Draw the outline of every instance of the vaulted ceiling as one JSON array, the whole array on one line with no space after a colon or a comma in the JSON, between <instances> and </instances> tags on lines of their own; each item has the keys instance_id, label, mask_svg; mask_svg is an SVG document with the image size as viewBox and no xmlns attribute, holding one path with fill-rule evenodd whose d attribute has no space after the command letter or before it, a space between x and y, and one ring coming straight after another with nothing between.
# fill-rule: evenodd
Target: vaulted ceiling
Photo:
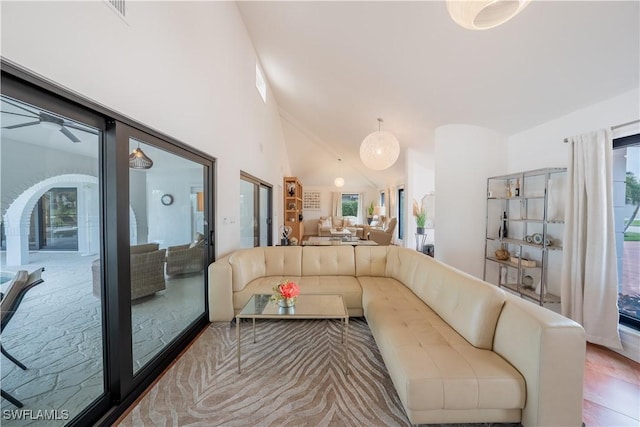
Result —
<instances>
[{"instance_id":1,"label":"vaulted ceiling","mask_svg":"<svg viewBox=\"0 0 640 427\"><path fill-rule=\"evenodd\" d=\"M337 157L342 158L347 186L373 185L379 187L402 181L404 172L404 153L394 167L382 172L369 171L359 160L359 146L366 135L377 129L376 117L384 118L383 129L395 133L404 152L409 146L422 155L428 168L433 152L433 130L441 125L462 123L488 127L508 136L638 87L640 78L640 1L534 1L515 18L499 27L484 31L470 31L457 26L449 16L444 1L406 2L332 2L238 2L238 6L281 112L293 174L301 177L305 185L330 186L338 170Z\"/></svg>"}]
</instances>

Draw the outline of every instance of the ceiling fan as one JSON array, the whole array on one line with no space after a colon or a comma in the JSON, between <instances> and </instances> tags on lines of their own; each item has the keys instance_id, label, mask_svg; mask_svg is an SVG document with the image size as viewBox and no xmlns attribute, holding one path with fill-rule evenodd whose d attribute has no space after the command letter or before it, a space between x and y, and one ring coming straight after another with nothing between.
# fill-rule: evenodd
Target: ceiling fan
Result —
<instances>
[{"instance_id":1,"label":"ceiling fan","mask_svg":"<svg viewBox=\"0 0 640 427\"><path fill-rule=\"evenodd\" d=\"M74 143L78 143L82 141L68 129L70 128L93 134L98 134L89 129L74 124L74 123L44 112L34 112L18 104L9 101L4 97L2 101L21 110L26 111L29 115L22 113L7 111L1 111L2 114L8 114L16 116L26 117L35 120L30 122L7 126L2 127L2 129L14 129L36 125L40 125L53 130L58 130Z\"/></svg>"}]
</instances>

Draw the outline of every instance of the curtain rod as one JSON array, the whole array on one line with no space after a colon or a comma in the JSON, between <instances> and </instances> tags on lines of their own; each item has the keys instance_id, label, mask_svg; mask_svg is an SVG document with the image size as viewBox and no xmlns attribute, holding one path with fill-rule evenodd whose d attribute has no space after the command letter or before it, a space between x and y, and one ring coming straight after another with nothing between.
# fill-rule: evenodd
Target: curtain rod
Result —
<instances>
[{"instance_id":1,"label":"curtain rod","mask_svg":"<svg viewBox=\"0 0 640 427\"><path fill-rule=\"evenodd\" d=\"M613 126L610 128L612 131L629 125L637 123L640 123L640 119L636 119L628 122ZM569 138L564 138L563 142L566 143L570 142L569 141Z\"/></svg>"}]
</instances>

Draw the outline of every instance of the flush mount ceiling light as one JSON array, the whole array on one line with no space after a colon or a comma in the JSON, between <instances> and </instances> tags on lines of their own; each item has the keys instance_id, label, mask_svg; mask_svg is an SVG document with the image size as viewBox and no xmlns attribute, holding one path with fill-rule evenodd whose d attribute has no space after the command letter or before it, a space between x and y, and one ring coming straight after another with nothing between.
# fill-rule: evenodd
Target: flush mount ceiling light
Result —
<instances>
[{"instance_id":1,"label":"flush mount ceiling light","mask_svg":"<svg viewBox=\"0 0 640 427\"><path fill-rule=\"evenodd\" d=\"M345 185L345 181L343 177L341 176L343 175L342 172L341 159L338 159L340 166L340 173L339 175L334 181L335 186L339 188L343 187Z\"/></svg>"},{"instance_id":2,"label":"flush mount ceiling light","mask_svg":"<svg viewBox=\"0 0 640 427\"><path fill-rule=\"evenodd\" d=\"M493 28L509 20L525 8L531 0L447 0L446 4L449 13L451 17L456 23L464 28L472 30L483 30Z\"/></svg>"},{"instance_id":3,"label":"flush mount ceiling light","mask_svg":"<svg viewBox=\"0 0 640 427\"><path fill-rule=\"evenodd\" d=\"M383 120L378 117L378 131L369 134L363 141L360 147L360 157L363 163L369 168L375 170L383 170L388 168L394 164L398 157L400 152L399 144L394 135L389 132L381 131L380 127Z\"/></svg>"},{"instance_id":4,"label":"flush mount ceiling light","mask_svg":"<svg viewBox=\"0 0 640 427\"><path fill-rule=\"evenodd\" d=\"M139 144L138 142L138 146L129 156L129 167L133 169L150 169L153 165L153 161L147 156L145 154L140 148Z\"/></svg>"}]
</instances>

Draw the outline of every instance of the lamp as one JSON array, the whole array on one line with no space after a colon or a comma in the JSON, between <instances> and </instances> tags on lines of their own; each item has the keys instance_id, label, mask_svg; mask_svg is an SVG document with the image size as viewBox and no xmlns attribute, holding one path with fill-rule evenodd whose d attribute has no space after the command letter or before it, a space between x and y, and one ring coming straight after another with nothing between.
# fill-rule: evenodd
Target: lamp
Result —
<instances>
[{"instance_id":1,"label":"lamp","mask_svg":"<svg viewBox=\"0 0 640 427\"><path fill-rule=\"evenodd\" d=\"M343 177L342 176L342 171L341 160L340 158L338 159L340 166L340 173L339 175L334 181L335 186L340 188L344 186L345 185L345 181Z\"/></svg>"},{"instance_id":2,"label":"lamp","mask_svg":"<svg viewBox=\"0 0 640 427\"><path fill-rule=\"evenodd\" d=\"M360 147L360 157L363 163L369 168L375 170L383 170L388 168L395 163L399 155L400 149L397 139L389 132L379 130L383 119L378 118L379 129L377 131L370 134L364 139Z\"/></svg>"},{"instance_id":3,"label":"lamp","mask_svg":"<svg viewBox=\"0 0 640 427\"><path fill-rule=\"evenodd\" d=\"M138 146L129 156L129 167L133 169L150 169L153 165L153 161L141 150L138 141Z\"/></svg>"},{"instance_id":4,"label":"lamp","mask_svg":"<svg viewBox=\"0 0 640 427\"><path fill-rule=\"evenodd\" d=\"M376 217L377 215L380 220L384 221L385 213L386 215L386 210L385 206L375 206L374 209L374 214Z\"/></svg>"},{"instance_id":5,"label":"lamp","mask_svg":"<svg viewBox=\"0 0 640 427\"><path fill-rule=\"evenodd\" d=\"M451 17L456 23L464 28L472 30L483 30L493 28L509 20L525 8L531 0L447 0L446 4L449 13Z\"/></svg>"}]
</instances>

